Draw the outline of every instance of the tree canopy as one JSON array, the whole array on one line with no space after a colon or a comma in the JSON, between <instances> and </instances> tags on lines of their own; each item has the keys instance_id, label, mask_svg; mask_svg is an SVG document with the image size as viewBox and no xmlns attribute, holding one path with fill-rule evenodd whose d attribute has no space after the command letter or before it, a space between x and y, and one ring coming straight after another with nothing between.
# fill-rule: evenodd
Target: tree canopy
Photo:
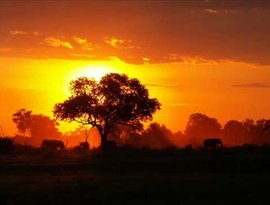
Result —
<instances>
[{"instance_id":1,"label":"tree canopy","mask_svg":"<svg viewBox=\"0 0 270 205\"><path fill-rule=\"evenodd\" d=\"M12 119L14 123L15 123L20 134L24 136L32 137L38 139L43 139L47 138L56 139L60 137L61 135L57 128L58 123L54 120L50 119L48 116L37 114L32 114L32 111L30 111L25 109L21 109L19 110L13 114Z\"/></svg>"},{"instance_id":2,"label":"tree canopy","mask_svg":"<svg viewBox=\"0 0 270 205\"><path fill-rule=\"evenodd\" d=\"M143 122L152 119L154 113L160 109L160 104L157 99L149 97L149 93L146 87L140 83L139 79L131 78L124 74L111 73L106 75L98 82L96 80L84 77L78 78L70 83L71 96L62 103L55 104L54 113L55 117L60 120L71 121L76 121L85 125L90 125L97 128L99 130L101 137L101 143L102 147L106 146L107 140L107 136L115 126L122 125L137 126Z\"/></svg>"},{"instance_id":3,"label":"tree canopy","mask_svg":"<svg viewBox=\"0 0 270 205\"><path fill-rule=\"evenodd\" d=\"M194 145L198 145L197 141L202 141L207 138L218 138L220 134L221 130L221 126L218 121L217 119L209 117L207 115L199 113L195 113L195 114L190 115L185 131L185 133L188 137L194 141Z\"/></svg>"},{"instance_id":4,"label":"tree canopy","mask_svg":"<svg viewBox=\"0 0 270 205\"><path fill-rule=\"evenodd\" d=\"M30 127L30 123L31 119L32 111L28 111L25 109L21 109L14 113L12 117L12 121L16 124L18 130L21 134L25 136L25 135L30 134L29 131Z\"/></svg>"}]
</instances>

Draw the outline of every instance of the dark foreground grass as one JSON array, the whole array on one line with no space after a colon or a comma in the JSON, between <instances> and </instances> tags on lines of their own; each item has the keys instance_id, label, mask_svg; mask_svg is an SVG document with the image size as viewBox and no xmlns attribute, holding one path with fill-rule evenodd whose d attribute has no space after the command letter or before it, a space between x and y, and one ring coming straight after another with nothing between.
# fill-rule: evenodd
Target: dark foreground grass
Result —
<instances>
[{"instance_id":1,"label":"dark foreground grass","mask_svg":"<svg viewBox=\"0 0 270 205\"><path fill-rule=\"evenodd\" d=\"M269 190L270 182L270 155L259 152L245 153L231 151L211 153L206 151L178 150L153 151L145 150L123 150L106 155L93 154L80 156L67 153L61 155L49 156L40 155L32 156L9 156L1 157L0 172L0 204L101 204L224 204L270 204Z\"/></svg>"}]
</instances>

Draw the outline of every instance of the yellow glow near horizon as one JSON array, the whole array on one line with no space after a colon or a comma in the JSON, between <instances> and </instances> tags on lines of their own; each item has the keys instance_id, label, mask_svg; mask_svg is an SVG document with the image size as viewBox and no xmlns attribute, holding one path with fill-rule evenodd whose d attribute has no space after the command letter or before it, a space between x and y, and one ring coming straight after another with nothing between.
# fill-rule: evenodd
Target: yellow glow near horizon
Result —
<instances>
[{"instance_id":1,"label":"yellow glow near horizon","mask_svg":"<svg viewBox=\"0 0 270 205\"><path fill-rule=\"evenodd\" d=\"M72 74L72 76L73 78L84 77L94 78L96 81L100 81L102 77L108 73L114 72L114 69L111 67L106 65L98 64L96 65L90 65L84 66L80 68L76 69L75 73Z\"/></svg>"},{"instance_id":2,"label":"yellow glow near horizon","mask_svg":"<svg viewBox=\"0 0 270 205\"><path fill-rule=\"evenodd\" d=\"M73 80L79 77L86 77L93 78L97 81L101 81L99 80L105 75L109 73L121 73L122 70L126 65L127 64L117 58L112 58L109 60L101 62L103 61L100 61L95 63L91 62L87 62L87 64L79 66L71 70L73 71L69 74L69 80Z\"/></svg>"},{"instance_id":3,"label":"yellow glow near horizon","mask_svg":"<svg viewBox=\"0 0 270 205\"><path fill-rule=\"evenodd\" d=\"M119 63L114 61L105 61L101 62L82 62L81 63L70 68L69 71L63 71L63 75L65 76L65 81L62 85L65 95L65 96L69 96L70 92L69 87L71 81L76 79L80 77L86 77L95 79L96 81L100 81L103 76L109 73L115 72L119 72L120 71L119 67Z\"/></svg>"}]
</instances>

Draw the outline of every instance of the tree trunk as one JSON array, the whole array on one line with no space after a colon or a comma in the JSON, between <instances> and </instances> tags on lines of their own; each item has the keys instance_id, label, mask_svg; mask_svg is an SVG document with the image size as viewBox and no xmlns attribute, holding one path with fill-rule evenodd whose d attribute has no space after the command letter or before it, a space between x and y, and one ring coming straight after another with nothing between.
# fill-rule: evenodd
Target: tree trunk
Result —
<instances>
[{"instance_id":1,"label":"tree trunk","mask_svg":"<svg viewBox=\"0 0 270 205\"><path fill-rule=\"evenodd\" d=\"M107 145L107 140L108 142L107 138L107 135L105 134L101 134L101 149L102 151L106 151Z\"/></svg>"},{"instance_id":2,"label":"tree trunk","mask_svg":"<svg viewBox=\"0 0 270 205\"><path fill-rule=\"evenodd\" d=\"M102 151L106 151L107 143L108 139L107 138L107 133L104 131L102 126L100 125L98 125L97 128L100 134L101 138L101 146L100 146Z\"/></svg>"}]
</instances>

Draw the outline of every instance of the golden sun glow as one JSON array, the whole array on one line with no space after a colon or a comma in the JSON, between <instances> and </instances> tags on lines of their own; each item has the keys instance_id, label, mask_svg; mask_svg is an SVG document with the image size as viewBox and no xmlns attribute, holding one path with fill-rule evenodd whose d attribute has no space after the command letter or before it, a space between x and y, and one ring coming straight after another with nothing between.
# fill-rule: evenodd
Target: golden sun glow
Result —
<instances>
[{"instance_id":1,"label":"golden sun glow","mask_svg":"<svg viewBox=\"0 0 270 205\"><path fill-rule=\"evenodd\" d=\"M96 64L92 65L84 66L83 67L76 69L76 71L72 74L72 78L85 77L94 78L96 81L100 81L102 77L108 73L114 72L114 69L111 67L107 65L98 64L94 65Z\"/></svg>"}]
</instances>

